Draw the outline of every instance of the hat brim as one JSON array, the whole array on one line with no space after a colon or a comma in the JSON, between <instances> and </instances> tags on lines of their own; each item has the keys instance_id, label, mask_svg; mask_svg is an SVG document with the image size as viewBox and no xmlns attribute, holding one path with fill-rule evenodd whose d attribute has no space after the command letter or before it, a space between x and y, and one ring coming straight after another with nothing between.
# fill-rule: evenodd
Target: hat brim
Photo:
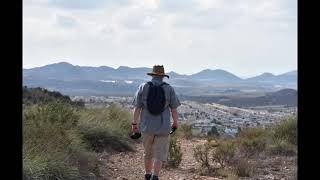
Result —
<instances>
[{"instance_id":1,"label":"hat brim","mask_svg":"<svg viewBox=\"0 0 320 180\"><path fill-rule=\"evenodd\" d=\"M153 75L160 76L164 76L168 78L169 78L169 75L164 74L160 74L151 72L146 74L152 76Z\"/></svg>"}]
</instances>

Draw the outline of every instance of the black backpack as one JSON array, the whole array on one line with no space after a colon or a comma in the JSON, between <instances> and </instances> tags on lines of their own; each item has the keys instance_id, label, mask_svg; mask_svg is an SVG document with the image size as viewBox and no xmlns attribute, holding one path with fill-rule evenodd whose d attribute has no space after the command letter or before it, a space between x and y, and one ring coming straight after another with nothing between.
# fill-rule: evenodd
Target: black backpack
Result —
<instances>
[{"instance_id":1,"label":"black backpack","mask_svg":"<svg viewBox=\"0 0 320 180\"><path fill-rule=\"evenodd\" d=\"M164 89L161 87L166 84L168 84L164 82L159 85L155 85L151 82L148 82L149 86L149 89L147 97L147 108L150 113L154 115L157 115L163 112L164 110L165 105L166 101Z\"/></svg>"}]
</instances>

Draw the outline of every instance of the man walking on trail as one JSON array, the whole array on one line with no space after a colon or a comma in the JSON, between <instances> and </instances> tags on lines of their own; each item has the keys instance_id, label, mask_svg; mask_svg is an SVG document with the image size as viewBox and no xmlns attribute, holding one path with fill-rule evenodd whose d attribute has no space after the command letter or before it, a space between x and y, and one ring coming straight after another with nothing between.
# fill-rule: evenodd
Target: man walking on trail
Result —
<instances>
[{"instance_id":1,"label":"man walking on trail","mask_svg":"<svg viewBox=\"0 0 320 180\"><path fill-rule=\"evenodd\" d=\"M163 81L164 77L170 78L165 74L164 67L159 65L155 65L152 72L148 73L153 79L149 82L141 84L137 91L133 103L134 107L134 112L132 124L132 130L135 134L141 131L144 149L145 175L145 180L158 180L159 178L162 163L167 160L169 145L169 137L170 131L178 128L178 116L177 107L181 105L179 100L176 95L173 87ZM170 111L174 123L171 125ZM140 115L140 125L138 119Z\"/></svg>"}]
</instances>

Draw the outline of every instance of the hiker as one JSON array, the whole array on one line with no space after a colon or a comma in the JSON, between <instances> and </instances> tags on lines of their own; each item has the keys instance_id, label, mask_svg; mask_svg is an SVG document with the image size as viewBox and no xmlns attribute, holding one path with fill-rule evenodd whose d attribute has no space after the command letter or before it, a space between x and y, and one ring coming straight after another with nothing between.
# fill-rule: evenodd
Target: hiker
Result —
<instances>
[{"instance_id":1,"label":"hiker","mask_svg":"<svg viewBox=\"0 0 320 180\"><path fill-rule=\"evenodd\" d=\"M145 180L158 180L163 162L167 161L167 159L169 148L169 136L171 132L178 128L178 116L177 107L181 105L179 100L175 93L173 87L163 81L164 77L170 78L165 74L164 67L159 65L155 65L152 72L146 74L152 76L152 80L146 83L140 85L135 95L133 103L134 107L134 112L132 124L132 132L137 133L141 132L144 149L145 176ZM171 125L170 111L174 123ZM140 122L139 118L140 115Z\"/></svg>"}]
</instances>

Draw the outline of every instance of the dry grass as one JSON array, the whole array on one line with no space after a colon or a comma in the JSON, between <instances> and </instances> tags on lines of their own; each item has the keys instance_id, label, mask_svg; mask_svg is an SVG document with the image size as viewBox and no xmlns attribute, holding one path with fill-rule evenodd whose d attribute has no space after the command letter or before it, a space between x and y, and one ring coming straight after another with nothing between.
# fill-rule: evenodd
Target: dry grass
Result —
<instances>
[{"instance_id":1,"label":"dry grass","mask_svg":"<svg viewBox=\"0 0 320 180\"><path fill-rule=\"evenodd\" d=\"M49 103L51 104L28 106L24 106L23 117L23 173L24 179L67 179L80 179L92 173L99 177L99 165L95 151L102 151L110 146L113 150L122 151L131 150L130 141L126 133L127 133L130 126L129 119L129 112L116 107L112 107L108 109L94 109L94 110L74 108L72 105L64 103Z\"/></svg>"}]
</instances>

